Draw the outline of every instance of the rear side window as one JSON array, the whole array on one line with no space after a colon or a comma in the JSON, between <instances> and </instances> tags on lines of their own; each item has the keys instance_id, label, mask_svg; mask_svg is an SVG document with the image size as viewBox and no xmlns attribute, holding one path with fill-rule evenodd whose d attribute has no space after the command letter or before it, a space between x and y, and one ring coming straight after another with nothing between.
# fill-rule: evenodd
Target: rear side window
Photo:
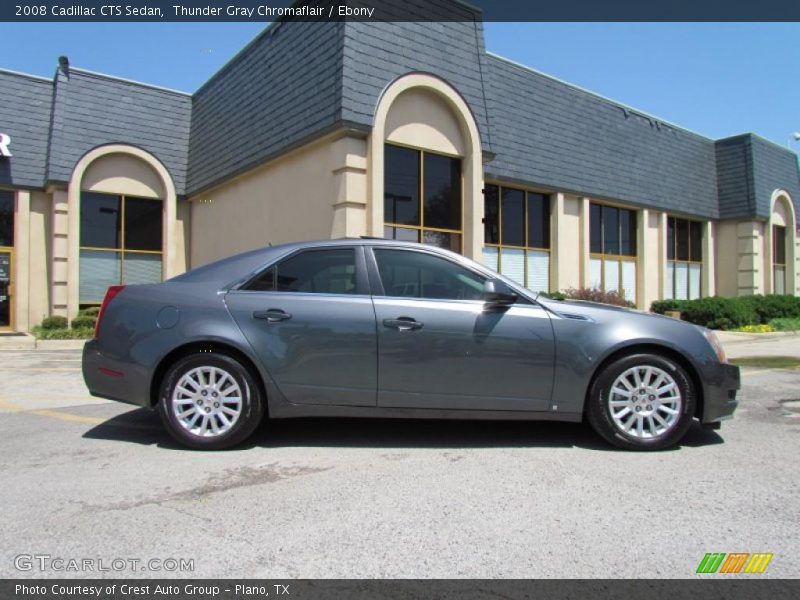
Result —
<instances>
[{"instance_id":1,"label":"rear side window","mask_svg":"<svg viewBox=\"0 0 800 600\"><path fill-rule=\"evenodd\" d=\"M401 250L375 248L374 253L386 296L414 298L456 300L479 300L483 299L484 278L461 266L448 260L425 253Z\"/></svg>"},{"instance_id":2,"label":"rear side window","mask_svg":"<svg viewBox=\"0 0 800 600\"><path fill-rule=\"evenodd\" d=\"M351 248L344 249L305 251L284 260L266 270L246 285L244 289L251 291L268 291L327 294L356 294L356 284L355 250Z\"/></svg>"}]
</instances>

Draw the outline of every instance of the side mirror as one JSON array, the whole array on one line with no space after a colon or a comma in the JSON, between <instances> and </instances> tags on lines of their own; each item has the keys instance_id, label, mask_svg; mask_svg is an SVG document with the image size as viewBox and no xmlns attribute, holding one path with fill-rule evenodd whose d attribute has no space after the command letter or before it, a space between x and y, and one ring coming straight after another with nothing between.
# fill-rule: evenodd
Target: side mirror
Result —
<instances>
[{"instance_id":1,"label":"side mirror","mask_svg":"<svg viewBox=\"0 0 800 600\"><path fill-rule=\"evenodd\" d=\"M500 280L494 279L489 279L484 282L483 298L488 307L507 307L517 302L518 296L507 284Z\"/></svg>"}]
</instances>

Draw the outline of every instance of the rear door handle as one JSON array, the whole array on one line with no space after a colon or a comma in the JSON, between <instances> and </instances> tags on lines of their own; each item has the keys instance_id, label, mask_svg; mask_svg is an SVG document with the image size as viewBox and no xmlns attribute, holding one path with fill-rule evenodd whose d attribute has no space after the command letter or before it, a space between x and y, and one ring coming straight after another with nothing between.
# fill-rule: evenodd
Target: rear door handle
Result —
<instances>
[{"instance_id":1,"label":"rear door handle","mask_svg":"<svg viewBox=\"0 0 800 600\"><path fill-rule=\"evenodd\" d=\"M382 324L386 327L398 329L400 331L418 330L423 328L424 324L415 320L414 318L408 317L399 317L396 319L385 319Z\"/></svg>"},{"instance_id":2,"label":"rear door handle","mask_svg":"<svg viewBox=\"0 0 800 600\"><path fill-rule=\"evenodd\" d=\"M292 318L292 315L280 309L273 309L275 308L262 311L257 311L253 312L253 318L258 319L265 320L270 323L284 321Z\"/></svg>"}]
</instances>

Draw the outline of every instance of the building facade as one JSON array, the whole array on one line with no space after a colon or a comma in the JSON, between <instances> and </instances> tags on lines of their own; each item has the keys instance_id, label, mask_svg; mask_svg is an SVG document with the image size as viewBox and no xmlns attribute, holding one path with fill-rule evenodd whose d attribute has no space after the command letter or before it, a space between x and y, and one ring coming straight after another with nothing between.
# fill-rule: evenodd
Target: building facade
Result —
<instances>
[{"instance_id":1,"label":"building facade","mask_svg":"<svg viewBox=\"0 0 800 600\"><path fill-rule=\"evenodd\" d=\"M644 309L655 299L800 292L800 249L797 225L800 179L796 154L750 133L715 141L485 51L479 11L458 22L394 23L278 21L264 31L196 92L187 94L80 69L61 58L53 80L0 70L0 329L26 331L50 314L74 317L82 306L100 303L107 285L158 281L225 256L266 245L304 239L376 236L436 243L488 264L537 292L589 287L617 290Z\"/></svg>"}]
</instances>

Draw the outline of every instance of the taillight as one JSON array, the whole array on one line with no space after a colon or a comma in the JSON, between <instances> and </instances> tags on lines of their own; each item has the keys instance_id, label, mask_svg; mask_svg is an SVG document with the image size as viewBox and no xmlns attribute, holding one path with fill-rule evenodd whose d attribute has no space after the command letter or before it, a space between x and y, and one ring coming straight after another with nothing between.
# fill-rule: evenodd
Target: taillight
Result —
<instances>
[{"instance_id":1,"label":"taillight","mask_svg":"<svg viewBox=\"0 0 800 600\"><path fill-rule=\"evenodd\" d=\"M111 301L114 298L124 289L125 285L119 285L117 286L110 286L107 291L97 317L94 332L94 338L97 339L98 337L102 319L105 311L108 305Z\"/></svg>"}]
</instances>

